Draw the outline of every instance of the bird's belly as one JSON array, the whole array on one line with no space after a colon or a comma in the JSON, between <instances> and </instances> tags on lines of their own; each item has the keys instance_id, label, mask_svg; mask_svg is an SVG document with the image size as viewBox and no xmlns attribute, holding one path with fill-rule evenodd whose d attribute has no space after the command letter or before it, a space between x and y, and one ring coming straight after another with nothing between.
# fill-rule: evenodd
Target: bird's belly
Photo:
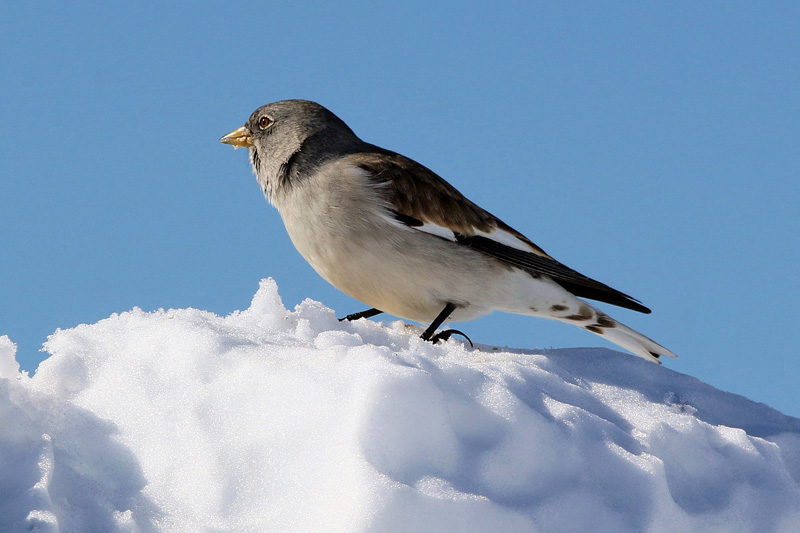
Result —
<instances>
[{"instance_id":1,"label":"bird's belly","mask_svg":"<svg viewBox=\"0 0 800 533\"><path fill-rule=\"evenodd\" d=\"M506 270L481 255L435 237L414 235L410 230L377 227L373 232L358 232L321 228L313 232L293 228L288 231L293 242L300 253L319 274L336 288L367 305L393 315L421 322L431 322L449 301L458 306L452 320L469 320L490 312L492 307L486 305L486 291L490 291L498 270Z\"/></svg>"}]
</instances>

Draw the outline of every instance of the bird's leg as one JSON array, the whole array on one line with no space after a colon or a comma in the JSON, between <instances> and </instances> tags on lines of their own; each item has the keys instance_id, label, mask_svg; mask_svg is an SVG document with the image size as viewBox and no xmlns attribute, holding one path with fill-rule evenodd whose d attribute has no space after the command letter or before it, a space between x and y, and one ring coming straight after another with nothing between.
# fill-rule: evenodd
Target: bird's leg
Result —
<instances>
[{"instance_id":1,"label":"bird's leg","mask_svg":"<svg viewBox=\"0 0 800 533\"><path fill-rule=\"evenodd\" d=\"M375 308L372 308L361 312L354 313L338 319L340 321L352 321L357 320L361 318L367 318L383 313L383 312Z\"/></svg>"},{"instance_id":2,"label":"bird's leg","mask_svg":"<svg viewBox=\"0 0 800 533\"><path fill-rule=\"evenodd\" d=\"M422 334L421 337L424 340L433 342L434 344L440 340L433 335L438 328L452 313L457 308L452 302L448 302L445 307Z\"/></svg>"},{"instance_id":3,"label":"bird's leg","mask_svg":"<svg viewBox=\"0 0 800 533\"><path fill-rule=\"evenodd\" d=\"M448 302L445 307L434 320L426 330L422 333L421 338L434 344L438 343L440 341L446 341L454 333L462 335L469 341L471 346L473 345L471 340L462 332L451 329L443 331L435 335L434 334L438 328L452 313L457 308L452 302Z\"/></svg>"},{"instance_id":4,"label":"bird's leg","mask_svg":"<svg viewBox=\"0 0 800 533\"><path fill-rule=\"evenodd\" d=\"M440 341L446 341L454 334L462 335L469 342L471 347L474 347L473 343L466 334L458 330L452 329L445 330L434 335L436 330L452 313L457 307L452 303L448 302L445 307L424 332L421 336L422 339L436 344Z\"/></svg>"}]
</instances>

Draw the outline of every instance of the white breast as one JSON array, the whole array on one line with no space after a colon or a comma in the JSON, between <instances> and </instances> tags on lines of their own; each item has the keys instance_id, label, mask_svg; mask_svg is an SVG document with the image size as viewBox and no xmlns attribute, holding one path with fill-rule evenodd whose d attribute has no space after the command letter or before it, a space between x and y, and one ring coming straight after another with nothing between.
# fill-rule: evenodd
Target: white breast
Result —
<instances>
[{"instance_id":1,"label":"white breast","mask_svg":"<svg viewBox=\"0 0 800 533\"><path fill-rule=\"evenodd\" d=\"M273 201L280 212L291 239L300 253L322 277L343 292L370 306L394 315L425 323L433 320L449 301L459 306L452 320L470 320L496 309L528 311L528 291L519 287L538 282L522 271L505 266L491 258L439 235L408 227L393 219L381 193L362 169L337 162L324 168L313 177L276 194Z\"/></svg>"}]
</instances>

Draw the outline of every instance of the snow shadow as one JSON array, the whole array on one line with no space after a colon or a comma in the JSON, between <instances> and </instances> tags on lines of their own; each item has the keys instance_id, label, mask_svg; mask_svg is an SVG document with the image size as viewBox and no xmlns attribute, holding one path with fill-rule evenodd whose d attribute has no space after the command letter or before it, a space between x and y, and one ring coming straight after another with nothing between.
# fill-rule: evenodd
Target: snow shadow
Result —
<instances>
[{"instance_id":1,"label":"snow shadow","mask_svg":"<svg viewBox=\"0 0 800 533\"><path fill-rule=\"evenodd\" d=\"M133 453L117 440L118 431L115 425L79 407L27 390L7 379L0 378L0 447L3 451L0 458L0 531L112 531L136 527L138 531L155 531L160 509L142 492L147 482Z\"/></svg>"}]
</instances>

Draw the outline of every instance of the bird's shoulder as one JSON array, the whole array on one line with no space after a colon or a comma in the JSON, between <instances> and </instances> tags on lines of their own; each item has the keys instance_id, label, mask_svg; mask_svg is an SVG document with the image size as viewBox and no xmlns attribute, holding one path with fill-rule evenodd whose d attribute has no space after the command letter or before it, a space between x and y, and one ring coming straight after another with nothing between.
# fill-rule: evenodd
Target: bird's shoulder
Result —
<instances>
[{"instance_id":1,"label":"bird's shoulder","mask_svg":"<svg viewBox=\"0 0 800 533\"><path fill-rule=\"evenodd\" d=\"M448 231L460 236L471 237L478 235L489 236L512 243L516 247L537 255L549 257L544 251L525 236L467 198L456 188L437 174L423 165L403 155L370 145L368 149L349 155L346 159L347 163L364 171L371 182L380 188L395 215L408 225L424 226L431 231Z\"/></svg>"},{"instance_id":2,"label":"bird's shoulder","mask_svg":"<svg viewBox=\"0 0 800 533\"><path fill-rule=\"evenodd\" d=\"M467 247L536 276L546 275L573 294L648 313L649 309L633 298L570 268L551 257L526 237L468 199L454 187L428 168L402 155L375 147L346 156L346 164L361 171L381 191L390 210L387 215L399 224Z\"/></svg>"}]
</instances>

